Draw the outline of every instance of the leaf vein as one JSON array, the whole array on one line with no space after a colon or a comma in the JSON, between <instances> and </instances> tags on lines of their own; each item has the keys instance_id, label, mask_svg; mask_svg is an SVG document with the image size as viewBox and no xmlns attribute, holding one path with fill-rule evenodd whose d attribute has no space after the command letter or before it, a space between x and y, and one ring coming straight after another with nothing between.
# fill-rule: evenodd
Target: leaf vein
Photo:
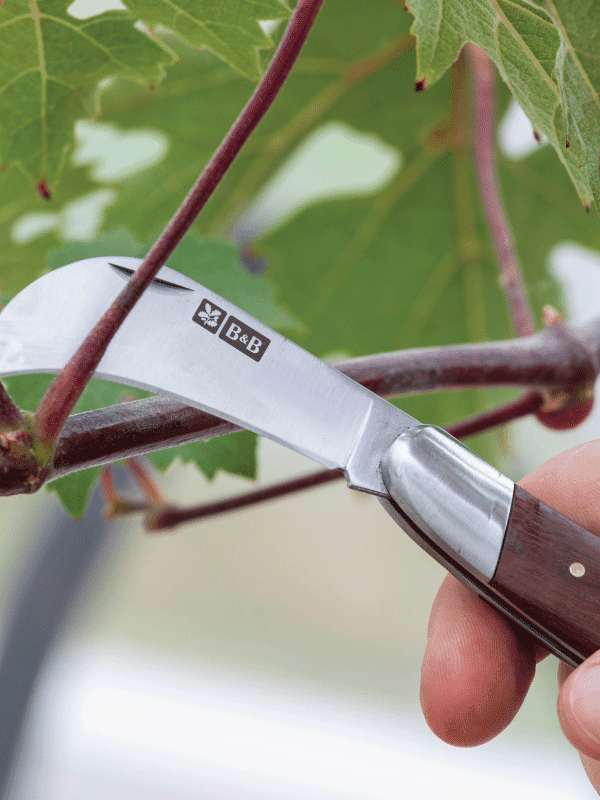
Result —
<instances>
[{"instance_id":1,"label":"leaf vein","mask_svg":"<svg viewBox=\"0 0 600 800\"><path fill-rule=\"evenodd\" d=\"M490 0L500 19L507 29L519 44L534 67L539 73L558 98L559 92L557 85L551 79L522 37L517 31L501 9L497 0ZM498 45L498 54L500 58L500 49Z\"/></svg>"},{"instance_id":2,"label":"leaf vein","mask_svg":"<svg viewBox=\"0 0 600 800\"><path fill-rule=\"evenodd\" d=\"M171 0L163 0L165 4L171 7L177 13L185 17L197 25L216 38L223 47L230 49L226 42L209 28L208 24L195 17L184 9L179 6ZM211 23L216 26L220 24L224 28L228 27L244 33L245 33L244 27L226 23L220 23L216 22Z\"/></svg>"},{"instance_id":3,"label":"leaf vein","mask_svg":"<svg viewBox=\"0 0 600 800\"><path fill-rule=\"evenodd\" d=\"M41 15L37 4L37 0L29 0L29 2L32 13L31 15L34 21L40 66L41 90L41 113L42 143L42 177L47 173L48 154L47 129L47 77L43 37L41 27Z\"/></svg>"},{"instance_id":4,"label":"leaf vein","mask_svg":"<svg viewBox=\"0 0 600 800\"><path fill-rule=\"evenodd\" d=\"M97 49L106 54L109 60L124 68L129 72L130 68L127 64L114 56L110 49L100 43L95 39L84 31L82 27L72 24L67 20L60 19L51 15L44 14L43 17L69 28L86 40L90 44ZM128 48L126 52L130 52ZM117 48L113 48L115 51Z\"/></svg>"},{"instance_id":5,"label":"leaf vein","mask_svg":"<svg viewBox=\"0 0 600 800\"><path fill-rule=\"evenodd\" d=\"M28 14L22 14L24 15L17 16L11 19L4 22L0 23L0 28L8 26L15 23L23 20L27 20L31 19L32 15Z\"/></svg>"},{"instance_id":6,"label":"leaf vein","mask_svg":"<svg viewBox=\"0 0 600 800\"><path fill-rule=\"evenodd\" d=\"M593 84L592 84L586 71L583 67L579 58L576 54L576 50L573 46L567 34L567 32L558 14L554 5L553 0L547 0L548 5L554 13L554 21L557 27L560 31L563 39L568 44L569 52L580 74L587 85L591 94L594 98L597 106L600 106L600 98L596 89Z\"/></svg>"}]
</instances>

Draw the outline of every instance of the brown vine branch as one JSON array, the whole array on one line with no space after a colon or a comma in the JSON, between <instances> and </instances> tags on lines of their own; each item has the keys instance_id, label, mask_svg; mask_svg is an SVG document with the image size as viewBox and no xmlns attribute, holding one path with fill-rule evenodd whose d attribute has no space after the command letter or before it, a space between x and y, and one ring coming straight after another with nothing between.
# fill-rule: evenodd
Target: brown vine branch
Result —
<instances>
[{"instance_id":1,"label":"brown vine branch","mask_svg":"<svg viewBox=\"0 0 600 800\"><path fill-rule=\"evenodd\" d=\"M506 341L409 350L356 359L335 365L340 371L384 397L460 388L495 386L520 386L536 391L555 389L574 396L592 386L600 368L600 318L578 326L554 325L529 337ZM68 418L58 442L52 463L42 468L26 440L16 439L6 448L0 448L0 496L36 491L45 482L87 468L193 441L206 439L240 430L237 426L163 395L74 415ZM20 431L25 438L30 437L26 431Z\"/></svg>"},{"instance_id":2,"label":"brown vine branch","mask_svg":"<svg viewBox=\"0 0 600 800\"><path fill-rule=\"evenodd\" d=\"M276 97L300 51L324 0L300 0L293 14L284 36L270 65L244 110L208 164L181 206L122 291L51 385L42 399L34 417L34 432L37 440L51 458L52 448L69 415L92 375L114 335L134 305L183 237L239 152Z\"/></svg>"},{"instance_id":3,"label":"brown vine branch","mask_svg":"<svg viewBox=\"0 0 600 800\"><path fill-rule=\"evenodd\" d=\"M336 364L337 369L381 396L387 397L450 389L501 386L517 386L535 389L549 387L582 387L594 380L600 368L600 318L584 326L555 326L526 337L495 342L455 345L407 350L359 358Z\"/></svg>"},{"instance_id":4,"label":"brown vine branch","mask_svg":"<svg viewBox=\"0 0 600 800\"><path fill-rule=\"evenodd\" d=\"M496 77L493 65L485 52L475 45L467 44L467 50L471 66L473 85L473 153L482 206L486 217L500 271L501 281L515 332L518 336L527 336L535 332L535 325L517 257L509 223L501 197L497 172L495 154Z\"/></svg>"},{"instance_id":5,"label":"brown vine branch","mask_svg":"<svg viewBox=\"0 0 600 800\"><path fill-rule=\"evenodd\" d=\"M149 531L165 531L187 522L196 521L292 494L345 477L340 470L321 470L316 472L272 485L264 488L221 500L188 507L182 507L167 503L163 507L150 510L144 516L144 527ZM485 412L450 426L447 431L457 438L464 438L490 429L522 417L538 410L544 401L539 394L532 392L502 406Z\"/></svg>"},{"instance_id":6,"label":"brown vine branch","mask_svg":"<svg viewBox=\"0 0 600 800\"><path fill-rule=\"evenodd\" d=\"M169 398L159 396L69 416L57 444L51 474L53 479L92 466L96 466L195 441L199 441L242 430L238 426ZM17 492L5 492L0 460L0 494Z\"/></svg>"},{"instance_id":7,"label":"brown vine branch","mask_svg":"<svg viewBox=\"0 0 600 800\"><path fill-rule=\"evenodd\" d=\"M554 326L528 337L500 342L417 349L360 358L337 364L339 370L381 396L387 397L466 387L517 386L537 391L541 388L561 387L574 392L592 383L600 370L600 319L580 326ZM189 442L206 439L240 430L238 426L169 398L158 396L70 416L57 444L53 463L46 480L50 480L82 469ZM20 481L11 479L8 467L0 458L0 496L31 490Z\"/></svg>"}]
</instances>

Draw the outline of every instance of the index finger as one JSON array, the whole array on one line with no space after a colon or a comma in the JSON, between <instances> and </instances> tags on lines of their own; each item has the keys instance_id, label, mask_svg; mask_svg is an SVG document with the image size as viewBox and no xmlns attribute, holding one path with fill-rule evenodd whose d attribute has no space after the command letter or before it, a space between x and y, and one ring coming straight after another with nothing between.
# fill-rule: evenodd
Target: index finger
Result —
<instances>
[{"instance_id":1,"label":"index finger","mask_svg":"<svg viewBox=\"0 0 600 800\"><path fill-rule=\"evenodd\" d=\"M428 630L428 641L422 666L420 701L427 723L436 735L449 744L465 747L482 744L490 740L507 727L521 706L535 673L536 658L548 654L535 644L530 635L514 626L490 605L449 574L442 584L433 605Z\"/></svg>"}]
</instances>

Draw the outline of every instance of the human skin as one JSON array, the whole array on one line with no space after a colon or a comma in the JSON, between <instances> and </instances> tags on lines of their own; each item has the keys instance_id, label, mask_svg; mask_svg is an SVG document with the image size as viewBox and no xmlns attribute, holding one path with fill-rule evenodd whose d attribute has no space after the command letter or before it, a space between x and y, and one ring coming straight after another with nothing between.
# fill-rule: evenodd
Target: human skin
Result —
<instances>
[{"instance_id":1,"label":"human skin","mask_svg":"<svg viewBox=\"0 0 600 800\"><path fill-rule=\"evenodd\" d=\"M446 743L461 747L475 746L489 741L508 726L520 708L535 674L536 663L549 655L531 636L512 624L449 574L443 582L433 604L428 630L428 641L423 661L420 698L424 715L431 730ZM600 439L567 451L552 459L518 482L524 489L600 537ZM600 796L600 649L574 670L560 661L558 669L558 718L565 736L578 751L585 771L595 790Z\"/></svg>"}]
</instances>

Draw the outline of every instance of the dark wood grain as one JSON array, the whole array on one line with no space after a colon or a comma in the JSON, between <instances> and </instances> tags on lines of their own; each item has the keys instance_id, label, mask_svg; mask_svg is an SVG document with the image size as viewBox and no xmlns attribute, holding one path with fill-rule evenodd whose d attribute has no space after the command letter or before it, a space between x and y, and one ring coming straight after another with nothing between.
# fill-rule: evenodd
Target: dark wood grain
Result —
<instances>
[{"instance_id":1,"label":"dark wood grain","mask_svg":"<svg viewBox=\"0 0 600 800\"><path fill-rule=\"evenodd\" d=\"M575 523L516 486L511 512L499 564L489 585L549 633L586 658L600 648L600 538ZM574 563L585 566L585 574L580 577L574 576L569 569Z\"/></svg>"}]
</instances>

